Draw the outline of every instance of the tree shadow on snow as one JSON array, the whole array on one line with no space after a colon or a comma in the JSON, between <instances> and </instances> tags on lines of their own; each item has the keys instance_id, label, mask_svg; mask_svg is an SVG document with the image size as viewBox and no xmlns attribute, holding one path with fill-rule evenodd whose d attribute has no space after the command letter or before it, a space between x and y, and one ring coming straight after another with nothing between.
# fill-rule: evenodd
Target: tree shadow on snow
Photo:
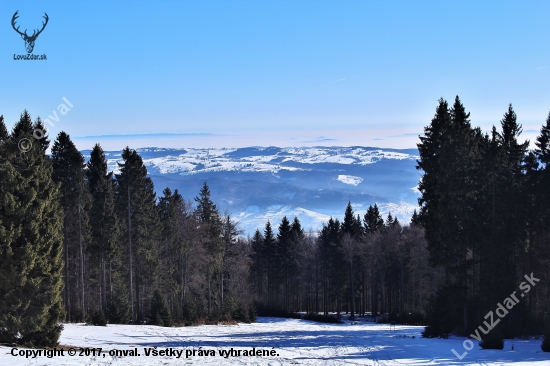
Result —
<instances>
[{"instance_id":1,"label":"tree shadow on snow","mask_svg":"<svg viewBox=\"0 0 550 366\"><path fill-rule=\"evenodd\" d=\"M364 359L381 361L390 360L398 360L407 364L423 364L427 361L449 365L461 365L469 363L495 363L512 364L518 362L531 362L549 360L548 355L536 350L534 342L526 342L523 347L516 341L516 351L496 350L481 350L476 344L461 361L450 351L454 348L459 355L463 353L463 338L451 339L434 339L418 338L418 333L410 330L394 331L355 329L346 326L327 324L321 329L312 331L294 330L224 334L173 336L164 333L161 337L166 341L116 343L119 345L167 348L199 348L207 349L218 348L226 349L235 348L254 348L283 350L290 351L292 359L298 361L302 359L353 361ZM154 338L158 339L159 335L140 335L128 337L141 339ZM264 319L263 323L277 323L279 318ZM197 337L201 340L189 340ZM289 319L281 319L282 323ZM411 339L413 332L416 337ZM295 351L297 356L292 356Z\"/></svg>"}]
</instances>

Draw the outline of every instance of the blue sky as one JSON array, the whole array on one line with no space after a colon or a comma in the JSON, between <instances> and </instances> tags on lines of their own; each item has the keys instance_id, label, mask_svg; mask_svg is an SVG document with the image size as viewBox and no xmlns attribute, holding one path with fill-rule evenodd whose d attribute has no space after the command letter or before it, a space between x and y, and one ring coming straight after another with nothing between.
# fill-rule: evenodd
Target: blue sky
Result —
<instances>
[{"instance_id":1,"label":"blue sky","mask_svg":"<svg viewBox=\"0 0 550 366\"><path fill-rule=\"evenodd\" d=\"M97 141L107 148L154 146L173 147L235 147L257 145L297 146L318 145L355 145L405 148L416 147L417 136L430 121L440 96L450 101L458 94L471 115L472 123L485 129L499 123L510 102L532 141L550 111L550 2L546 1L193 1L5 1L0 2L0 112L10 127L25 108L35 117L48 118L66 98L74 106L49 129L52 137L63 129L77 141L79 148L89 148ZM23 40L11 27L11 18L18 9L20 30L40 28L45 11L50 21L37 40L33 54L47 54L47 61L14 61L14 54L26 54Z\"/></svg>"}]
</instances>

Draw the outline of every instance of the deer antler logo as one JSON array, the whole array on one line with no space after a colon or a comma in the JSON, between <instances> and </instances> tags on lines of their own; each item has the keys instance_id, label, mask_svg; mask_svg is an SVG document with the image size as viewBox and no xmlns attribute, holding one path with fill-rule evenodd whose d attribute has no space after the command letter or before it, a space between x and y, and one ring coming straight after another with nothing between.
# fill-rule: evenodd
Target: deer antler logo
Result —
<instances>
[{"instance_id":1,"label":"deer antler logo","mask_svg":"<svg viewBox=\"0 0 550 366\"><path fill-rule=\"evenodd\" d=\"M19 31L19 25L16 29L16 20L19 16L18 15L18 11L16 11L12 18L11 24L14 30L21 35L22 38L25 42L25 46L28 54L32 53L34 46L36 40L39 34L43 31L47 24L49 19L48 15L45 12L45 22L43 22L42 29L38 30L34 30L33 34L31 36L27 35L27 30L24 32Z\"/></svg>"}]
</instances>

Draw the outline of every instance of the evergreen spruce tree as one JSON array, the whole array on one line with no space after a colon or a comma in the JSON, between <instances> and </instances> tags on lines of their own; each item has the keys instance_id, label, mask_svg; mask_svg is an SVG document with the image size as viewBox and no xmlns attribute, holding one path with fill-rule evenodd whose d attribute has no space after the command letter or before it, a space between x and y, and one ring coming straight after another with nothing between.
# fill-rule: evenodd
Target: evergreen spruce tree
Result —
<instances>
[{"instance_id":1,"label":"evergreen spruce tree","mask_svg":"<svg viewBox=\"0 0 550 366\"><path fill-rule=\"evenodd\" d=\"M350 315L349 319L351 320L355 319L355 308L356 296L355 285L357 274L357 269L359 262L359 242L361 239L362 230L360 218L359 216L356 217L354 213L350 202L349 201L345 211L344 220L341 227L343 236L342 247L342 253L349 266L349 293Z\"/></svg>"},{"instance_id":2,"label":"evergreen spruce tree","mask_svg":"<svg viewBox=\"0 0 550 366\"><path fill-rule=\"evenodd\" d=\"M120 232L118 221L116 214L115 195L115 186L112 172L107 173L107 162L103 150L99 144L96 144L91 153L90 159L87 164L86 174L89 191L92 197L92 202L89 213L90 221L90 243L88 250L91 255L92 263L98 270L100 277L99 295L101 309L105 312L107 305L107 264L111 262L115 257L118 251L117 242L119 238Z\"/></svg>"},{"instance_id":3,"label":"evergreen spruce tree","mask_svg":"<svg viewBox=\"0 0 550 366\"><path fill-rule=\"evenodd\" d=\"M209 187L205 181L198 197L194 198L197 203L196 213L197 211L199 218L202 223L210 223L212 222L219 225L219 212L216 206L212 201L210 197L211 193ZM219 226L211 229L214 230L219 230Z\"/></svg>"},{"instance_id":4,"label":"evergreen spruce tree","mask_svg":"<svg viewBox=\"0 0 550 366\"><path fill-rule=\"evenodd\" d=\"M274 271L274 285L277 290L282 287L284 288L283 298L279 300L280 305L283 310L288 312L289 310L290 285L292 276L294 272L295 259L294 246L295 243L292 236L292 230L291 225L286 216L284 216L278 228L278 231L274 256L274 261L273 265Z\"/></svg>"},{"instance_id":5,"label":"evergreen spruce tree","mask_svg":"<svg viewBox=\"0 0 550 366\"><path fill-rule=\"evenodd\" d=\"M264 249L263 251L264 238L259 230L257 228L251 241L251 262L250 271L251 275L250 277L255 290L255 293L258 299L262 299L264 297L265 287L264 289L265 267L265 258L263 257Z\"/></svg>"},{"instance_id":6,"label":"evergreen spruce tree","mask_svg":"<svg viewBox=\"0 0 550 366\"><path fill-rule=\"evenodd\" d=\"M298 218L296 217L295 216L291 225L291 231L293 240L298 243L299 242L305 239L305 234L300 222Z\"/></svg>"},{"instance_id":7,"label":"evergreen spruce tree","mask_svg":"<svg viewBox=\"0 0 550 366\"><path fill-rule=\"evenodd\" d=\"M219 279L219 271L221 267L223 251L224 247L222 237L222 224L219 212L216 206L212 201L210 197L210 190L208 186L205 182L199 194L195 199L197 203L196 213L202 233L204 242L204 247L208 256L208 260L206 277L207 284L208 316L212 316L213 305L212 307L213 292Z\"/></svg>"},{"instance_id":8,"label":"evergreen spruce tree","mask_svg":"<svg viewBox=\"0 0 550 366\"><path fill-rule=\"evenodd\" d=\"M530 271L537 271L537 273L550 273L550 246L547 241L541 238L550 238L550 190L547 188L550 187L550 112L544 124L542 127L535 143L536 147L534 153L539 163L536 167L538 170L534 172L531 168L532 199L526 202L533 202L534 209L531 213L532 220L536 222L531 225L535 234L530 236L529 265ZM543 344L546 352L550 352L550 315L545 313L545 343ZM549 281L545 281L546 293L550 293L550 285ZM534 295L531 291L529 294L530 304L534 302ZM536 313L532 315L532 323L537 324ZM543 310L548 312L548 307Z\"/></svg>"},{"instance_id":9,"label":"evergreen spruce tree","mask_svg":"<svg viewBox=\"0 0 550 366\"><path fill-rule=\"evenodd\" d=\"M417 168L423 170L423 175L419 183L418 188L423 196L418 200L421 207L420 212L423 226L425 227L432 261L432 264L436 265L446 261L445 257L454 253L447 254L446 248L447 244L443 242L438 233L438 228L444 224L437 221L438 214L441 210L439 206L442 204L438 195L439 185L439 179L441 162L439 161L445 142L445 138L449 135L449 131L451 127L451 118L448 103L444 100L440 98L438 107L436 109L436 113L429 126L425 127L424 136L419 137L421 141L418 145L420 156Z\"/></svg>"},{"instance_id":10,"label":"evergreen spruce tree","mask_svg":"<svg viewBox=\"0 0 550 366\"><path fill-rule=\"evenodd\" d=\"M231 274L232 270L231 266L235 261L236 257L240 255L237 241L238 235L243 232L237 228L238 223L231 219L230 214L225 214L222 223L222 227L223 249L221 257L221 261L219 271L219 300L220 314L224 316L231 316L236 309L237 306L236 301L238 294L234 292L235 288L231 286Z\"/></svg>"},{"instance_id":11,"label":"evergreen spruce tree","mask_svg":"<svg viewBox=\"0 0 550 366\"><path fill-rule=\"evenodd\" d=\"M8 140L9 136L6 126L4 122L4 118L3 115L0 115L0 144Z\"/></svg>"},{"instance_id":12,"label":"evergreen spruce tree","mask_svg":"<svg viewBox=\"0 0 550 366\"><path fill-rule=\"evenodd\" d=\"M430 263L434 266L443 266L445 273L444 285L449 289L437 292L445 295L447 299L458 298L464 301L448 302L448 309L453 315L445 319L457 323L440 326L440 328L458 328L465 334L472 323L468 318L468 304L467 297L469 272L474 263L467 253L476 252L480 244L485 239L481 236L487 231L483 226L484 202L478 193L483 190L483 177L479 177L481 155L479 151L482 138L480 130L471 128L468 114L457 95L451 109L445 100L440 99L435 115L430 125L425 128L425 134L418 145L420 154L417 168L425 171L418 186L423 196L419 199L420 206L420 222L425 229L430 257Z\"/></svg>"},{"instance_id":13,"label":"evergreen spruce tree","mask_svg":"<svg viewBox=\"0 0 550 366\"><path fill-rule=\"evenodd\" d=\"M197 321L199 316L198 311L196 306L196 302L192 299L188 297L186 297L184 301L185 301L183 309L183 317L185 325L188 326L196 324Z\"/></svg>"},{"instance_id":14,"label":"evergreen spruce tree","mask_svg":"<svg viewBox=\"0 0 550 366\"><path fill-rule=\"evenodd\" d=\"M166 301L162 294L157 290L155 290L151 299L150 306L150 324L167 327L172 327L173 323Z\"/></svg>"},{"instance_id":15,"label":"evergreen spruce tree","mask_svg":"<svg viewBox=\"0 0 550 366\"><path fill-rule=\"evenodd\" d=\"M480 151L482 144L482 135L479 128L472 128L470 122L470 113L467 112L457 95L450 111L452 124L451 129L451 140L448 144L450 151L454 152L455 156L452 161L455 166L455 172L446 176L453 179L447 183L445 195L447 201L444 205L444 210L448 211L443 218L448 222L455 216L454 224L448 232L444 232L445 240L455 247L457 260L448 262L449 273L454 277L447 284L452 292L456 292L459 299L455 302L457 323L454 325L465 333L470 331L474 323L469 319L472 305L476 301L472 299L472 293L469 289L471 281L471 274L475 265L474 257L484 239L483 232L487 231L483 225L485 217L483 213L483 201L479 196L483 186L483 180L479 176L482 155ZM462 325L457 321L462 318ZM455 242L451 239L455 235Z\"/></svg>"},{"instance_id":16,"label":"evergreen spruce tree","mask_svg":"<svg viewBox=\"0 0 550 366\"><path fill-rule=\"evenodd\" d=\"M275 269L276 241L271 225L270 221L268 220L265 226L263 237L262 259L263 257L264 259L266 275L266 280L267 300L266 305L269 309L273 306L272 301L274 301L275 286L276 280L277 274Z\"/></svg>"},{"instance_id":17,"label":"evergreen spruce tree","mask_svg":"<svg viewBox=\"0 0 550 366\"><path fill-rule=\"evenodd\" d=\"M126 147L122 153L123 163L119 163L120 174L116 175L117 183L117 211L124 230L121 236L128 248L128 260L127 264L131 310L131 319L140 322L144 320L143 301L148 295L141 292L145 289L146 281L154 280L158 262L158 251L155 245L160 227L159 217L156 205L156 197L152 180L147 175L147 171L142 159L136 151Z\"/></svg>"},{"instance_id":18,"label":"evergreen spruce tree","mask_svg":"<svg viewBox=\"0 0 550 366\"><path fill-rule=\"evenodd\" d=\"M59 186L52 181L52 164L42 149L35 145L28 151L22 153L18 148L18 142L24 138L32 140L32 127L29 114L25 111L9 137L0 144L0 259L0 339L4 342L24 344L35 347L53 347L57 345L62 326L60 322L64 315L61 293L63 286L61 274L63 263L61 258L62 250L62 221L63 209L59 204Z\"/></svg>"},{"instance_id":19,"label":"evergreen spruce tree","mask_svg":"<svg viewBox=\"0 0 550 366\"><path fill-rule=\"evenodd\" d=\"M463 230L467 235L462 234L465 243L472 242L478 243L472 246L475 262L479 262L479 295L471 301L478 310L474 315L475 319L471 324L482 323L486 311L494 305L494 299L507 296L517 286L516 267L519 254L531 249L525 232L533 232L528 226L528 222L532 222L532 208L526 204L531 201L527 187L533 183L528 182L523 164L527 155L527 142L520 144L517 140L521 133L521 126L517 122L517 117L511 105L501 121L501 132L494 125L490 135L481 140L479 150L482 159L474 165L478 171L471 193L476 199L477 204L472 204L473 209L466 213L470 217L468 226L464 225L468 230ZM514 309L514 316L508 318L500 327L501 336L512 338L520 334L520 320L523 315L518 313L519 309ZM491 337L497 337L497 333Z\"/></svg>"},{"instance_id":20,"label":"evergreen spruce tree","mask_svg":"<svg viewBox=\"0 0 550 366\"><path fill-rule=\"evenodd\" d=\"M49 148L50 142L48 138L47 130L40 117L39 118L38 116L33 125L33 136L38 142L40 146L44 152Z\"/></svg>"},{"instance_id":21,"label":"evergreen spruce tree","mask_svg":"<svg viewBox=\"0 0 550 366\"><path fill-rule=\"evenodd\" d=\"M539 231L550 232L550 225L548 225L550 218L550 195L548 188L550 185L550 112L546 120L546 124L542 126L540 133L535 142L536 147L534 153L540 165L538 165L534 168L541 168L534 174L533 193L536 198L534 202L537 208L534 210L539 219Z\"/></svg>"},{"instance_id":22,"label":"evergreen spruce tree","mask_svg":"<svg viewBox=\"0 0 550 366\"><path fill-rule=\"evenodd\" d=\"M120 276L116 276L113 282L113 290L108 298L106 316L110 324L128 324L131 319L131 309L127 287Z\"/></svg>"},{"instance_id":23,"label":"evergreen spruce tree","mask_svg":"<svg viewBox=\"0 0 550 366\"><path fill-rule=\"evenodd\" d=\"M397 217L395 217L393 221L392 226L396 227L401 225L400 224L400 223Z\"/></svg>"},{"instance_id":24,"label":"evergreen spruce tree","mask_svg":"<svg viewBox=\"0 0 550 366\"><path fill-rule=\"evenodd\" d=\"M164 194L159 201L158 207L162 224L161 246L159 252L162 259L160 265L159 290L169 299L173 320L177 322L195 322L196 319L185 318L190 314L185 308L190 305L195 309L192 313L198 316L196 309L195 299L198 299L199 285L192 289L193 279L203 278L202 272L204 268L206 254L197 231L197 218L191 207L191 203L184 200L177 189L173 192L167 187L163 192Z\"/></svg>"},{"instance_id":25,"label":"evergreen spruce tree","mask_svg":"<svg viewBox=\"0 0 550 366\"><path fill-rule=\"evenodd\" d=\"M361 233L362 229L360 220L357 220L354 213L350 202L349 201L345 211L344 217L344 221L342 223L342 229L344 234L349 234L353 237L358 237Z\"/></svg>"},{"instance_id":26,"label":"evergreen spruce tree","mask_svg":"<svg viewBox=\"0 0 550 366\"><path fill-rule=\"evenodd\" d=\"M89 231L88 222L88 207L90 203L90 198L85 180L84 159L69 137L65 132L60 132L55 141L52 148L53 174L53 181L60 183L62 196L61 201L64 211L64 246L65 268L65 306L68 311L68 320L83 321L86 317L85 291L86 287L84 274L85 270L85 247L88 240ZM79 315L81 319L72 319L73 313ZM75 278L71 278L70 272L78 273ZM73 300L76 300L77 307L73 307Z\"/></svg>"},{"instance_id":27,"label":"evergreen spruce tree","mask_svg":"<svg viewBox=\"0 0 550 366\"><path fill-rule=\"evenodd\" d=\"M529 273L535 272L540 273L544 272L539 268L538 264L548 257L548 251L544 250L544 245L540 245L541 241L540 238L543 234L546 220L544 218L548 205L546 189L540 186L541 178L540 164L534 151L529 151L524 161L524 165L522 197L523 206L522 209L525 222L526 238L523 250L518 251L518 262L526 263L526 272ZM528 294L528 305L525 309L524 318L519 321L524 325L524 329L528 332L533 332L541 325L533 305L536 295L534 291ZM541 261L535 259L535 253Z\"/></svg>"},{"instance_id":28,"label":"evergreen spruce tree","mask_svg":"<svg viewBox=\"0 0 550 366\"><path fill-rule=\"evenodd\" d=\"M545 169L550 168L550 111L546 120L546 124L541 128L540 135L536 139L535 145L536 145L535 153L539 161L543 164Z\"/></svg>"},{"instance_id":29,"label":"evergreen spruce tree","mask_svg":"<svg viewBox=\"0 0 550 366\"><path fill-rule=\"evenodd\" d=\"M92 312L90 319L91 320L91 324L95 326L107 326L107 322L104 311L96 307Z\"/></svg>"},{"instance_id":30,"label":"evergreen spruce tree","mask_svg":"<svg viewBox=\"0 0 550 366\"><path fill-rule=\"evenodd\" d=\"M182 291L182 285L180 280L178 260L180 256L179 239L181 238L180 227L179 203L183 203L183 199L176 189L173 195L170 188L165 188L157 206L159 211L159 215L162 228L159 250L159 254L161 259L159 266L159 290L163 293L172 295L174 321L180 322L182 319L182 306L183 308L182 293L179 301L175 300L177 297L177 291Z\"/></svg>"},{"instance_id":31,"label":"evergreen spruce tree","mask_svg":"<svg viewBox=\"0 0 550 366\"><path fill-rule=\"evenodd\" d=\"M32 136L33 132L33 125L31 117L26 109L20 116L19 120L14 127L10 136L14 139L28 138L29 140Z\"/></svg>"},{"instance_id":32,"label":"evergreen spruce tree","mask_svg":"<svg viewBox=\"0 0 550 366\"><path fill-rule=\"evenodd\" d=\"M505 153L506 159L510 169L516 173L521 168L521 164L526 154L529 145L529 141L525 141L524 143L519 143L517 140L523 131L521 125L517 121L517 116L510 103L507 111L504 115L504 117L501 121L501 126L502 132L498 134L498 141Z\"/></svg>"},{"instance_id":33,"label":"evergreen spruce tree","mask_svg":"<svg viewBox=\"0 0 550 366\"><path fill-rule=\"evenodd\" d=\"M339 314L341 310L342 300L344 299L346 291L346 282L349 277L347 264L344 255L341 225L338 219L330 218L327 224L323 225L319 238L320 242L319 249L321 254L323 277L324 304L323 305L325 315L328 315L329 309L329 298L336 301L336 310Z\"/></svg>"},{"instance_id":34,"label":"evergreen spruce tree","mask_svg":"<svg viewBox=\"0 0 550 366\"><path fill-rule=\"evenodd\" d=\"M420 217L416 209L415 209L411 218L411 224L414 225L421 225L420 221Z\"/></svg>"},{"instance_id":35,"label":"evergreen spruce tree","mask_svg":"<svg viewBox=\"0 0 550 366\"><path fill-rule=\"evenodd\" d=\"M354 228L355 222L355 215L350 201L348 201L344 215L344 220L342 223L342 229L344 233L347 233L351 234L354 232L355 226Z\"/></svg>"},{"instance_id":36,"label":"evergreen spruce tree","mask_svg":"<svg viewBox=\"0 0 550 366\"><path fill-rule=\"evenodd\" d=\"M386 227L390 227L393 226L394 222L394 219L392 215L391 216L391 212L389 212L387 218L386 216L385 225Z\"/></svg>"},{"instance_id":37,"label":"evergreen spruce tree","mask_svg":"<svg viewBox=\"0 0 550 366\"><path fill-rule=\"evenodd\" d=\"M365 233L374 233L380 229L384 226L384 221L375 202L374 206L370 205L367 211L364 216L363 221L364 229Z\"/></svg>"},{"instance_id":38,"label":"evergreen spruce tree","mask_svg":"<svg viewBox=\"0 0 550 366\"><path fill-rule=\"evenodd\" d=\"M298 218L295 216L291 224L290 239L291 237L291 249L287 256L288 262L289 287L288 290L288 307L290 312L290 294L294 293L298 296L299 290L305 287L300 278L300 258L302 253L300 249L303 245L306 239L306 236Z\"/></svg>"}]
</instances>

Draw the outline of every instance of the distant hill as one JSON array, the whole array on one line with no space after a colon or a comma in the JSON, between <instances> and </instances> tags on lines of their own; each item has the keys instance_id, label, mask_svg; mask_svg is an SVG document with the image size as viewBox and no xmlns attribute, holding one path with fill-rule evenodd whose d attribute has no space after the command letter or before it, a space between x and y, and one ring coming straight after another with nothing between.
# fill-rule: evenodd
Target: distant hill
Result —
<instances>
[{"instance_id":1,"label":"distant hill","mask_svg":"<svg viewBox=\"0 0 550 366\"><path fill-rule=\"evenodd\" d=\"M305 147L301 148L250 147L235 149L195 149L142 148L137 150L142 157L154 182L157 194L161 195L164 188L178 189L185 198L192 200L198 193L202 184L206 181L212 193L212 198L222 212L226 211L240 222L240 228L251 236L256 228L263 229L268 218L276 226L285 214L290 219L297 215L304 228L317 231L330 216L342 218L347 202L351 201L355 212L363 216L369 205L377 203L384 215L389 211L403 222L407 222L417 205L418 192L416 188L421 175L415 168L419 152L415 149L398 150L369 147ZM116 162L122 161L120 151L106 151L110 170L119 171ZM87 158L91 152L87 150L82 152Z\"/></svg>"}]
</instances>

